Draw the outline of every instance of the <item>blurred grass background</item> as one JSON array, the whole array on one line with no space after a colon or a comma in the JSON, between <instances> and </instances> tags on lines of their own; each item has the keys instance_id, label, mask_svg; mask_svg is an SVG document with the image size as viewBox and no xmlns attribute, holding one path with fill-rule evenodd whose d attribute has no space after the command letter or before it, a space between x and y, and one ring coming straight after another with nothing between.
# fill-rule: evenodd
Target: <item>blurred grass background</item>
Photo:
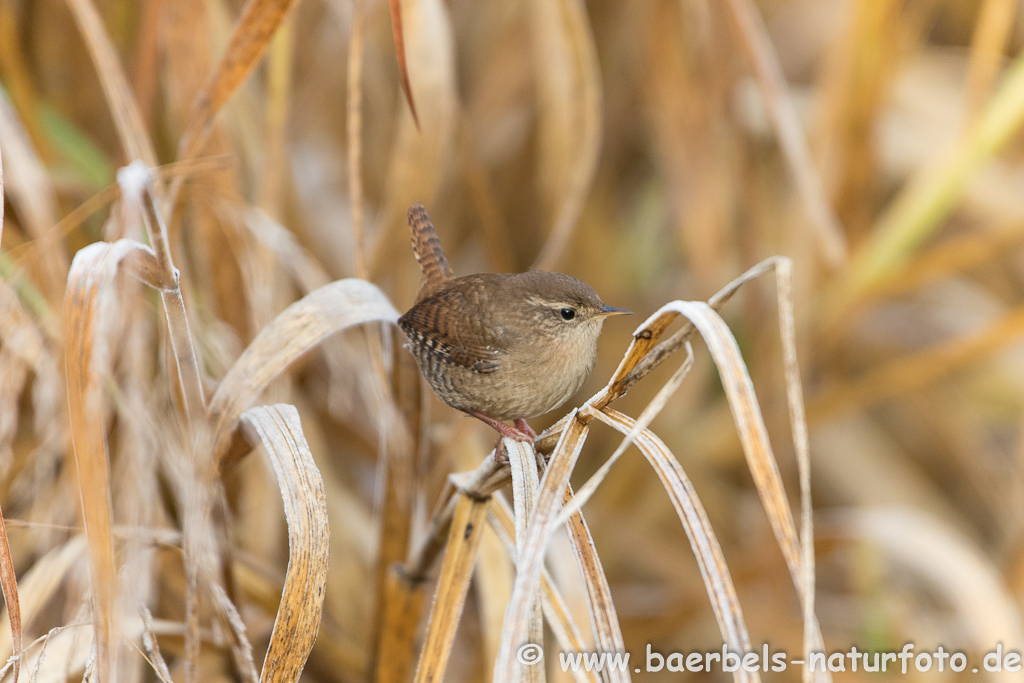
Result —
<instances>
[{"instance_id":1,"label":"blurred grass background","mask_svg":"<svg viewBox=\"0 0 1024 683\"><path fill-rule=\"evenodd\" d=\"M829 648L952 648L982 654L1000 642L1024 645L1024 483L1022 431L1024 408L1024 173L1018 129L1024 114L1024 12L1010 0L648 0L643 3L404 1L405 48L418 128L402 96L388 7L381 1L305 0L289 15L260 65L219 117L169 226L205 378L212 387L257 332L305 290L313 263L329 278L365 276L383 288L400 311L410 306L419 278L403 217L411 202L425 202L457 273L523 270L537 264L583 278L608 302L646 316L668 300L706 298L749 266L776 253L795 260L798 333L810 422L817 529L819 619ZM83 245L135 231L119 203L58 222L111 183L127 161L95 64L68 1L0 0L0 145L7 202L0 248L0 496L18 576L33 607L25 625L28 640L81 619L88 582L65 396L60 311L69 260ZM333 534L324 621L303 681L362 681L372 667L380 529L381 431L390 427L376 400L364 336L346 333L335 356L313 351L264 397L294 403L325 480ZM159 641L177 680L181 664L184 592L178 505L168 482L169 433L178 428L162 314L154 296L126 307L108 379L114 524L147 539L146 593ZM714 365L699 351L694 373L653 425L691 475L725 550L754 641L798 653L801 611L748 473ZM632 652L717 649L720 639L692 553L654 474L639 457L626 457L585 508ZM242 4L233 0L92 0L123 67L159 163L174 162L193 99L223 50ZM266 460L250 456L225 476L239 608L259 663L270 634L288 552L283 515ZM724 312L749 364L787 484L795 484L772 284L746 289ZM415 546L447 473L475 466L493 435L431 398L411 504ZM481 645L495 621L477 592L471 592L447 680L486 681L493 653ZM579 398L595 392L613 372L637 320L614 318L605 326L597 368ZM234 664L213 632L204 638L200 680L235 680ZM572 481L582 482L618 442L610 431L597 428ZM663 367L616 405L635 416L672 372ZM124 680L154 679L137 654ZM67 656L72 678L81 677L81 658ZM837 681L879 676L848 672ZM122 563L135 545L118 546Z\"/></svg>"}]
</instances>

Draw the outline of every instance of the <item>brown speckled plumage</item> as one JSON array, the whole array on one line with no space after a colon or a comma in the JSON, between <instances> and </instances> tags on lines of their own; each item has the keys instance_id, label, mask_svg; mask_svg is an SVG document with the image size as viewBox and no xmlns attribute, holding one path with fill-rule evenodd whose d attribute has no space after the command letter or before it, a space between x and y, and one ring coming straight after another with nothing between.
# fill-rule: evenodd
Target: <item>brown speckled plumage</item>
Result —
<instances>
[{"instance_id":1,"label":"brown speckled plumage","mask_svg":"<svg viewBox=\"0 0 1024 683\"><path fill-rule=\"evenodd\" d=\"M410 208L408 214L408 219L411 229L414 253L424 275L424 283L417 295L417 301L424 298L448 281L454 279L454 274L445 255L437 234L422 204L417 203Z\"/></svg>"},{"instance_id":2,"label":"brown speckled plumage","mask_svg":"<svg viewBox=\"0 0 1024 683\"><path fill-rule=\"evenodd\" d=\"M540 271L512 274L478 274L455 278L422 206L416 205L409 211L414 247L426 279L418 302L398 320L428 384L443 401L454 408L500 420L530 418L550 411L565 403L580 387L594 367L598 339L605 317L623 311L605 306L591 286L569 275Z\"/></svg>"}]
</instances>

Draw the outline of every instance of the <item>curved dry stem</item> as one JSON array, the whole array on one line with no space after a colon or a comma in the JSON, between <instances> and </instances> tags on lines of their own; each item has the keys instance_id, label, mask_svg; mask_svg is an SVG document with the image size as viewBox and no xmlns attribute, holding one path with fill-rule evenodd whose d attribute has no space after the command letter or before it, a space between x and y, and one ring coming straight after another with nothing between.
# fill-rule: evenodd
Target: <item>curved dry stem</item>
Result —
<instances>
[{"instance_id":1,"label":"curved dry stem","mask_svg":"<svg viewBox=\"0 0 1024 683\"><path fill-rule=\"evenodd\" d=\"M637 430L637 422L613 409L607 408L603 411L595 411L595 417L626 435L635 434L635 443L654 469L666 490L683 525L695 556L724 641L735 653L750 652L751 643L733 583L720 546L700 499L678 461L661 440L647 429ZM757 671L750 672L740 669L734 673L734 680L755 683L760 680Z\"/></svg>"},{"instance_id":2,"label":"curved dry stem","mask_svg":"<svg viewBox=\"0 0 1024 683\"><path fill-rule=\"evenodd\" d=\"M563 652L583 652L588 650L563 596L553 578L545 568L542 574L541 583L544 615ZM515 546L515 524L513 511L500 492L493 497L487 520L514 563L518 553ZM595 671L575 670L573 674L578 682L598 683L598 677Z\"/></svg>"},{"instance_id":3,"label":"curved dry stem","mask_svg":"<svg viewBox=\"0 0 1024 683\"><path fill-rule=\"evenodd\" d=\"M601 561L599 557L589 528L581 512L577 511L567 521L570 539L579 570L583 578L591 621L595 636L595 644L598 651L610 653L625 653L625 644L616 610L612 598L610 586ZM610 683L628 683L630 679L628 670L619 670L617 668L606 672ZM572 488L567 484L563 498L564 505L572 502Z\"/></svg>"},{"instance_id":4,"label":"curved dry stem","mask_svg":"<svg viewBox=\"0 0 1024 683\"><path fill-rule=\"evenodd\" d=\"M270 456L283 498L289 538L289 559L281 600L263 667L260 681L297 681L317 635L321 619L327 580L330 533L323 479L314 461L302 430L299 414L293 406L281 404L270 407L258 407L247 411L241 419L255 431Z\"/></svg>"},{"instance_id":5,"label":"curved dry stem","mask_svg":"<svg viewBox=\"0 0 1024 683\"><path fill-rule=\"evenodd\" d=\"M573 417L563 433L541 482L532 519L521 544L517 542L521 549L517 562L517 574L502 630L504 636L495 664L494 683L511 683L515 678L517 669L515 653L526 641L530 621L529 617L539 583L545 550L555 529L554 522L563 497L564 490L589 431L589 418L584 422L574 410Z\"/></svg>"},{"instance_id":6,"label":"curved dry stem","mask_svg":"<svg viewBox=\"0 0 1024 683\"><path fill-rule=\"evenodd\" d=\"M10 547L3 515L0 510L0 585L2 589L11 634L13 651L18 655L13 664L14 682L18 683L20 672L20 660L23 639L21 613L16 573Z\"/></svg>"},{"instance_id":7,"label":"curved dry stem","mask_svg":"<svg viewBox=\"0 0 1024 683\"><path fill-rule=\"evenodd\" d=\"M694 359L692 346L686 341L687 356L684 362L643 411L633 427L613 453L584 485L577 490L572 503L565 506L559 516L557 524L559 526L586 503L606 477L611 468L634 441L639 434L645 430L660 412L688 375L692 368Z\"/></svg>"},{"instance_id":8,"label":"curved dry stem","mask_svg":"<svg viewBox=\"0 0 1024 683\"><path fill-rule=\"evenodd\" d=\"M355 279L347 279L334 282L312 292L284 310L257 335L224 377L210 402L210 412L213 422L212 445L214 462L221 468L225 465L224 458L240 416L256 399L265 387L297 358L332 334L352 326L370 322L395 322L399 315L385 295L372 283Z\"/></svg>"},{"instance_id":9,"label":"curved dry stem","mask_svg":"<svg viewBox=\"0 0 1024 683\"><path fill-rule=\"evenodd\" d=\"M117 577L111 529L110 479L105 434L107 409L103 389L103 382L109 371L110 358L108 328L117 293L116 282L120 264L133 252L149 250L142 244L129 240L121 240L113 244L97 243L80 250L72 261L64 306L65 358L70 421L74 455L77 467L82 508L90 554L90 572L97 653L97 668L101 681L116 681L117 644L119 635L117 613Z\"/></svg>"},{"instance_id":10,"label":"curved dry stem","mask_svg":"<svg viewBox=\"0 0 1024 683\"><path fill-rule=\"evenodd\" d=\"M188 125L179 142L178 162L190 160L199 154L212 128L214 118L246 79L266 50L274 34L294 4L296 0L249 0L242 10L225 51L213 72L196 96L190 112ZM172 215L185 178L180 176L174 178L168 191L163 209L165 219Z\"/></svg>"}]
</instances>

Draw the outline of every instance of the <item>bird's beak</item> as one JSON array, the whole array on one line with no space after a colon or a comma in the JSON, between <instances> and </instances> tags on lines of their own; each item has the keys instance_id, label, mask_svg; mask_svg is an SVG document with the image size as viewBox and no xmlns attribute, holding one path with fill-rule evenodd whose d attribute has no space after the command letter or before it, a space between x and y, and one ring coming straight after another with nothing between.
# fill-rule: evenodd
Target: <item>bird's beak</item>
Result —
<instances>
[{"instance_id":1,"label":"bird's beak","mask_svg":"<svg viewBox=\"0 0 1024 683\"><path fill-rule=\"evenodd\" d=\"M632 311L626 309L604 305L600 310L601 316L608 316L628 314L632 315Z\"/></svg>"}]
</instances>

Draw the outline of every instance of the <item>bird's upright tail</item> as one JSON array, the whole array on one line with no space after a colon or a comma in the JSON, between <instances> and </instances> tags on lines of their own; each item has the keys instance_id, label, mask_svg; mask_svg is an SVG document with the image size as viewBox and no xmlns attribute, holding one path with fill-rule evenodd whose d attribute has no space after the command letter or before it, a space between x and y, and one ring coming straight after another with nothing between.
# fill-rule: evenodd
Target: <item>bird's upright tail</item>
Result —
<instances>
[{"instance_id":1,"label":"bird's upright tail","mask_svg":"<svg viewBox=\"0 0 1024 683\"><path fill-rule=\"evenodd\" d=\"M417 294L417 301L429 296L455 277L446 257L435 229L431 222L423 205L415 202L408 211L408 220L411 230L413 250L426 280Z\"/></svg>"}]
</instances>

